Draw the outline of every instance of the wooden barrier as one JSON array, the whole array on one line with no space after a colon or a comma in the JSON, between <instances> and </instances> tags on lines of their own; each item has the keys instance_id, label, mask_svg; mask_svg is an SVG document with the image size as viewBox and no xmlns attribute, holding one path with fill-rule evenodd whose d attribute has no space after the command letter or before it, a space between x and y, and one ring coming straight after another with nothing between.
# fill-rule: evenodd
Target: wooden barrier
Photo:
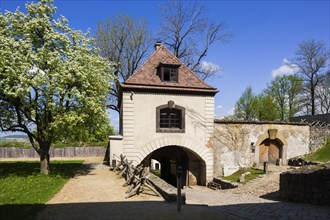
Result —
<instances>
[{"instance_id":1,"label":"wooden barrier","mask_svg":"<svg viewBox=\"0 0 330 220\"><path fill-rule=\"evenodd\" d=\"M106 151L106 147L67 147L63 148L50 148L49 152L51 157L91 157L104 156ZM39 158L39 156L37 152L33 149L28 149L13 147L0 147L0 158Z\"/></svg>"}]
</instances>

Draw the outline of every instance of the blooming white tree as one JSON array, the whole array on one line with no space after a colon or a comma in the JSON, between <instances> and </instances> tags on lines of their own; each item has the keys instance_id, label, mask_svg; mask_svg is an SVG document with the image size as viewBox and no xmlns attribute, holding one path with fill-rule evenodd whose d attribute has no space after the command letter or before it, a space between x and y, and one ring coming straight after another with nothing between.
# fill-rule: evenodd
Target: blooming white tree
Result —
<instances>
[{"instance_id":1,"label":"blooming white tree","mask_svg":"<svg viewBox=\"0 0 330 220\"><path fill-rule=\"evenodd\" d=\"M56 133L68 125L73 125L91 118L104 117L106 108L105 103L107 94L111 85L112 75L111 63L99 56L99 51L95 48L93 40L86 34L70 29L67 20L62 16L58 19L54 18L56 7L52 4L52 0L42 0L37 3L26 3L26 13L21 12L18 8L15 12L6 11L5 14L0 13L0 126L2 131L19 131L27 134L32 146L39 153L41 165L41 173L49 174L49 149L54 140Z\"/></svg>"}]
</instances>

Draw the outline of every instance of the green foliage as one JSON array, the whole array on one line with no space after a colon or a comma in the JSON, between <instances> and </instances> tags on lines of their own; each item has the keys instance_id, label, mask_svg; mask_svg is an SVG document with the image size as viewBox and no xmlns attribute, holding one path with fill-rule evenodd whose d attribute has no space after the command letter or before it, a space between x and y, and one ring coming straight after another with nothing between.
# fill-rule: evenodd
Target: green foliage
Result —
<instances>
[{"instance_id":1,"label":"green foliage","mask_svg":"<svg viewBox=\"0 0 330 220\"><path fill-rule=\"evenodd\" d=\"M274 121L278 119L278 107L271 96L264 94L260 94L262 95L257 96L256 107L257 115L257 119L260 121Z\"/></svg>"},{"instance_id":2,"label":"green foliage","mask_svg":"<svg viewBox=\"0 0 330 220\"><path fill-rule=\"evenodd\" d=\"M330 161L330 139L328 139L325 145L317 150L311 154L309 154L305 156L305 160L311 161L326 162Z\"/></svg>"},{"instance_id":3,"label":"green foliage","mask_svg":"<svg viewBox=\"0 0 330 220\"><path fill-rule=\"evenodd\" d=\"M70 142L66 143L56 142L52 145L52 147L57 148L74 147L88 147L86 146L92 147L101 146L106 147L108 143L109 142L104 141L102 142Z\"/></svg>"},{"instance_id":4,"label":"green foliage","mask_svg":"<svg viewBox=\"0 0 330 220\"><path fill-rule=\"evenodd\" d=\"M95 118L93 117L89 118L82 122L78 122L77 124L73 125L70 124L65 126L59 131L56 133L55 142L57 147L60 143L64 145L62 146L67 146L71 143L76 145L70 145L73 146L79 146L85 143L103 142L108 140L108 136L115 133L113 127L109 125L109 120L107 116L102 116Z\"/></svg>"},{"instance_id":5,"label":"green foliage","mask_svg":"<svg viewBox=\"0 0 330 220\"><path fill-rule=\"evenodd\" d=\"M300 102L299 94L302 90L302 80L294 75L285 75L281 76L277 76L274 80L272 80L266 91L267 94L274 98L274 99L277 104L278 113L281 121L288 121L292 117L299 111L299 100Z\"/></svg>"},{"instance_id":6,"label":"green foliage","mask_svg":"<svg viewBox=\"0 0 330 220\"><path fill-rule=\"evenodd\" d=\"M236 103L235 105L234 116L236 119L245 120L253 120L256 118L257 110L257 97L253 94L251 85L250 86L246 88L242 94L242 95Z\"/></svg>"},{"instance_id":7,"label":"green foliage","mask_svg":"<svg viewBox=\"0 0 330 220\"><path fill-rule=\"evenodd\" d=\"M104 133L109 132L109 126L105 125L106 117L106 101L113 77L112 64L100 56L93 39L87 35L69 28L67 19L62 16L58 19L53 19L56 9L51 0L42 0L37 3L26 3L26 15L18 9L14 12L5 11L5 14L0 13L0 128L4 131L19 131L27 134L32 146L47 159L49 148L55 140L69 131L69 135L80 136L82 140L104 140ZM75 133L75 129L83 130Z\"/></svg>"},{"instance_id":8,"label":"green foliage","mask_svg":"<svg viewBox=\"0 0 330 220\"><path fill-rule=\"evenodd\" d=\"M82 161L52 161L51 175L44 175L39 173L39 169L40 167L39 162L33 161L35 162L0 162L0 208L1 218L6 219L36 219L36 215L38 211L43 208L45 203L57 193L69 179L74 176L76 170L82 165Z\"/></svg>"},{"instance_id":9,"label":"green foliage","mask_svg":"<svg viewBox=\"0 0 330 220\"><path fill-rule=\"evenodd\" d=\"M0 142L0 147L12 147L21 148L28 149L32 147L30 143L28 142L19 142L11 141L7 141L5 142Z\"/></svg>"},{"instance_id":10,"label":"green foliage","mask_svg":"<svg viewBox=\"0 0 330 220\"><path fill-rule=\"evenodd\" d=\"M233 182L239 182L239 177L244 173L248 172L252 173L246 176L245 177L245 182L247 182L256 178L260 175L263 174L263 170L252 168L248 168L244 169L241 169L237 171L231 175L226 177L223 177L223 179Z\"/></svg>"},{"instance_id":11,"label":"green foliage","mask_svg":"<svg viewBox=\"0 0 330 220\"><path fill-rule=\"evenodd\" d=\"M253 94L251 87L248 87L242 94L242 95L236 103L235 108L234 115L231 117L234 119L247 120L272 121L279 120L284 121L288 121L290 117L293 117L295 113L299 112L299 103L300 99L299 94L302 89L302 83L301 79L294 75L285 75L281 76L277 76L274 80L273 79L267 89L258 95Z\"/></svg>"},{"instance_id":12,"label":"green foliage","mask_svg":"<svg viewBox=\"0 0 330 220\"><path fill-rule=\"evenodd\" d=\"M152 173L157 176L160 177L161 177L161 170L153 170Z\"/></svg>"}]
</instances>

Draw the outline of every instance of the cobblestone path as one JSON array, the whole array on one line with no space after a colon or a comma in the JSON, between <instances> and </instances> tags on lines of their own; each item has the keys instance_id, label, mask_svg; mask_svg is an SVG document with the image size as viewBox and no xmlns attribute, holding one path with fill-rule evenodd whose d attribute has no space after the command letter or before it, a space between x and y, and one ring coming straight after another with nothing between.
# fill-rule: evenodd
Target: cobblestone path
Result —
<instances>
[{"instance_id":1,"label":"cobblestone path","mask_svg":"<svg viewBox=\"0 0 330 220\"><path fill-rule=\"evenodd\" d=\"M186 189L187 203L190 204L203 204L215 208L219 208L238 217L245 219L311 219L330 220L330 207L325 207L306 204L295 203L279 201L278 199L279 181L279 174L289 169L286 166L278 167L274 166L269 169L273 171L266 175L262 175L261 178L258 178L238 188L227 190L220 190L214 191L214 190L199 186Z\"/></svg>"}]
</instances>

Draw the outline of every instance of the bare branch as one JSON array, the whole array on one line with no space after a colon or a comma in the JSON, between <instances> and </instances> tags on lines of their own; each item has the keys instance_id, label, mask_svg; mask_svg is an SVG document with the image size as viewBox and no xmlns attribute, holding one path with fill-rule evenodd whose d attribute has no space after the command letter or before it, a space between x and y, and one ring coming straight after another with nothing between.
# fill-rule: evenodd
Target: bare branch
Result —
<instances>
[{"instance_id":1,"label":"bare branch","mask_svg":"<svg viewBox=\"0 0 330 220\"><path fill-rule=\"evenodd\" d=\"M310 103L311 109L311 114L313 115L317 112L316 99L316 89L320 81L324 78L325 74L323 71L329 59L329 53L326 48L324 41L308 40L310 41L305 41L300 44L299 45L297 50L295 59L291 62L290 66L295 66L298 70L298 74L305 82L304 86L307 91L309 97L306 101Z\"/></svg>"},{"instance_id":2,"label":"bare branch","mask_svg":"<svg viewBox=\"0 0 330 220\"><path fill-rule=\"evenodd\" d=\"M228 26L224 23L218 23L210 22L206 17L206 11L205 6L197 2L169 1L160 9L163 17L161 26L161 30L159 33L165 45L169 46L175 56L182 60L187 66L197 73L204 80L213 76L216 73L203 72L202 68L199 68L201 61L205 58L210 47L217 42L228 42L233 37L233 33L226 32Z\"/></svg>"},{"instance_id":3,"label":"bare branch","mask_svg":"<svg viewBox=\"0 0 330 220\"><path fill-rule=\"evenodd\" d=\"M101 54L109 60L115 62L116 66L115 75L118 77L115 80L114 87L111 89L110 96L114 98L109 99L109 108L113 109L120 113L120 106L119 93L120 83L128 79L141 64L147 54L150 44L151 35L147 27L147 21L140 19L135 21L130 17L126 15L120 15L113 18L109 18L103 22L99 22L96 37L97 44L101 49Z\"/></svg>"}]
</instances>

